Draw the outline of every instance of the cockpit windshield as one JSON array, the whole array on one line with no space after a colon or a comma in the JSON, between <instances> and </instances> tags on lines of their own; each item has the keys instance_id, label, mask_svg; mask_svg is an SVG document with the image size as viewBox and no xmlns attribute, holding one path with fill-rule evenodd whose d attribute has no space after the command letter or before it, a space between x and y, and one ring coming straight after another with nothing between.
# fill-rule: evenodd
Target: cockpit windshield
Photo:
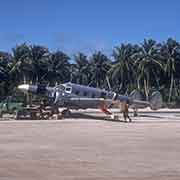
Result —
<instances>
[{"instance_id":1,"label":"cockpit windshield","mask_svg":"<svg viewBox=\"0 0 180 180\"><path fill-rule=\"evenodd\" d=\"M71 93L72 92L72 88L71 85L67 84L63 84L56 86L56 88L54 89L64 91L67 93Z\"/></svg>"},{"instance_id":2,"label":"cockpit windshield","mask_svg":"<svg viewBox=\"0 0 180 180\"><path fill-rule=\"evenodd\" d=\"M65 91L65 86L61 84L61 85L56 86L56 90L57 89L64 91Z\"/></svg>"}]
</instances>

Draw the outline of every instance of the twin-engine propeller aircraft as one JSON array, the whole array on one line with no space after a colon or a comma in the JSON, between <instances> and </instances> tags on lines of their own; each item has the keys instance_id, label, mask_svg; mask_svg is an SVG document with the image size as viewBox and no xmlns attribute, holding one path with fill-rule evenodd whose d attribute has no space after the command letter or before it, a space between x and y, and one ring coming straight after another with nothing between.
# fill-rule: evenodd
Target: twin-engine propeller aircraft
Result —
<instances>
[{"instance_id":1,"label":"twin-engine propeller aircraft","mask_svg":"<svg viewBox=\"0 0 180 180\"><path fill-rule=\"evenodd\" d=\"M42 85L32 85L26 84L20 85L19 84L18 89L26 93L29 92L34 94L39 95L47 96L51 101L55 109L56 108L63 107L67 108L62 112L65 113L69 113L71 108L72 109L84 109L91 108L98 109L98 108L106 114L108 115L112 115L113 116L111 112L108 110L111 108L120 108L121 112L125 113L126 115L124 117L126 121L126 119L128 115L127 112L123 112L129 110L125 107L131 107L135 109L149 107L153 110L156 110L162 107L162 97L160 93L158 92L154 92L151 96L149 101L143 101L138 99L134 99L136 98L136 93L131 96L127 96L121 95L111 91L107 91L103 89L95 88L87 86L71 83L67 83L61 84L59 85L54 87L50 87Z\"/></svg>"}]
</instances>

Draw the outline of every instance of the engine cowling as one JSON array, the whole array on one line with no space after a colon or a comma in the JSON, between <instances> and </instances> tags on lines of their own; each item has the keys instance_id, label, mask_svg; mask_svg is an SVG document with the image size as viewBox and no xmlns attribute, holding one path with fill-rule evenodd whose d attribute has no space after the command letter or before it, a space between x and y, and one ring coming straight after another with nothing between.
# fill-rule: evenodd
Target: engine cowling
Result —
<instances>
[{"instance_id":1,"label":"engine cowling","mask_svg":"<svg viewBox=\"0 0 180 180\"><path fill-rule=\"evenodd\" d=\"M52 92L53 104L56 105L60 106L64 104L64 97L65 95L63 91L59 89L54 88L56 89Z\"/></svg>"}]
</instances>

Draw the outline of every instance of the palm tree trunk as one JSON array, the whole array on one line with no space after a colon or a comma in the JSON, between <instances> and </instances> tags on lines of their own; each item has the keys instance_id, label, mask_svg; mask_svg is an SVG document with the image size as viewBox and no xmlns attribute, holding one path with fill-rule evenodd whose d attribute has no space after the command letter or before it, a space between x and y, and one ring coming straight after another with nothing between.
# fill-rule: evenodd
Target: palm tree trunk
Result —
<instances>
[{"instance_id":1,"label":"palm tree trunk","mask_svg":"<svg viewBox=\"0 0 180 180\"><path fill-rule=\"evenodd\" d=\"M141 79L137 78L137 87L139 91L140 89L140 80Z\"/></svg>"},{"instance_id":2,"label":"palm tree trunk","mask_svg":"<svg viewBox=\"0 0 180 180\"><path fill-rule=\"evenodd\" d=\"M147 85L148 87L146 79L144 79L144 84L145 92L146 100L148 100L148 88Z\"/></svg>"},{"instance_id":3,"label":"palm tree trunk","mask_svg":"<svg viewBox=\"0 0 180 180\"><path fill-rule=\"evenodd\" d=\"M26 78L26 74L24 72L23 77L23 83L26 84L27 83Z\"/></svg>"},{"instance_id":4,"label":"palm tree trunk","mask_svg":"<svg viewBox=\"0 0 180 180\"><path fill-rule=\"evenodd\" d=\"M37 85L39 83L38 74L35 74L35 84Z\"/></svg>"},{"instance_id":5,"label":"palm tree trunk","mask_svg":"<svg viewBox=\"0 0 180 180\"><path fill-rule=\"evenodd\" d=\"M168 101L169 104L171 100L173 87L174 79L173 72L171 75L171 81L169 94Z\"/></svg>"}]
</instances>

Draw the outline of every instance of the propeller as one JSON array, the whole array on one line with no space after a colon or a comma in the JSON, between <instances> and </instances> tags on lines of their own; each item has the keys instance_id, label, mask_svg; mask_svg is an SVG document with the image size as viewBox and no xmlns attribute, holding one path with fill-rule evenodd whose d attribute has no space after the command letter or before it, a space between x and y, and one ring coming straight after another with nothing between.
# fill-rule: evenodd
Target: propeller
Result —
<instances>
[{"instance_id":1,"label":"propeller","mask_svg":"<svg viewBox=\"0 0 180 180\"><path fill-rule=\"evenodd\" d=\"M52 93L53 103L55 105L63 105L64 103L64 98L65 94L64 93L61 89L57 88L56 87Z\"/></svg>"}]
</instances>

